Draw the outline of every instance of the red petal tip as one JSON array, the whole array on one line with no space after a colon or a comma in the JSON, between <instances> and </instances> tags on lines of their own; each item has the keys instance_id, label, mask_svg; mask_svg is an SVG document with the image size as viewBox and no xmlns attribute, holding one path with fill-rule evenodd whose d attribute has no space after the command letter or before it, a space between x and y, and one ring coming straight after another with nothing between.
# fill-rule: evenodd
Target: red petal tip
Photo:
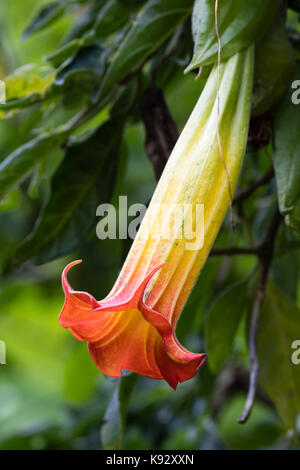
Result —
<instances>
[{"instance_id":1,"label":"red petal tip","mask_svg":"<svg viewBox=\"0 0 300 470\"><path fill-rule=\"evenodd\" d=\"M64 269L62 273L61 279L64 292L66 293L70 291L72 291L72 289L68 282L67 278L67 274L70 269L74 266L81 263L82 262L81 258L80 260L76 260L69 263Z\"/></svg>"}]
</instances>

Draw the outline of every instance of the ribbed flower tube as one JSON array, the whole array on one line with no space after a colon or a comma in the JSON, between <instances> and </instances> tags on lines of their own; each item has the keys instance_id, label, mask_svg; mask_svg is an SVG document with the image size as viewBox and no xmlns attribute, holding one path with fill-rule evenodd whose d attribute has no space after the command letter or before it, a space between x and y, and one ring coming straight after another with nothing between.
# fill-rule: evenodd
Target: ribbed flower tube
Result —
<instances>
[{"instance_id":1,"label":"ribbed flower tube","mask_svg":"<svg viewBox=\"0 0 300 470\"><path fill-rule=\"evenodd\" d=\"M164 379L175 389L177 384L193 377L205 361L207 355L191 353L179 344L175 334L176 324L190 293L207 258L230 204L230 187L233 193L236 186L244 156L248 132L253 73L253 45L246 50L238 53L219 67L219 113L217 96L218 72L217 65L213 68L199 99L169 159L136 237L115 285L105 299L98 301L88 293L73 290L67 280L67 270L81 261L74 261L65 268L62 277L65 301L59 320L61 326L70 330L77 339L88 342L89 351L96 365L104 374L114 377L120 376L123 370L129 370L156 379ZM218 144L218 121L222 153ZM186 234L185 226L191 227Z\"/></svg>"}]
</instances>

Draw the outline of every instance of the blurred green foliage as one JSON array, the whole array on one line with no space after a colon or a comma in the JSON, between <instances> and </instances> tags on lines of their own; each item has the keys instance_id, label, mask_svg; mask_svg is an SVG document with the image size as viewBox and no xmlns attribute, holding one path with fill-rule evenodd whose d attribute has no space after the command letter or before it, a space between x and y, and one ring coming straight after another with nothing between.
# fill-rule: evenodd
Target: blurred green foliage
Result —
<instances>
[{"instance_id":1,"label":"blurred green foliage","mask_svg":"<svg viewBox=\"0 0 300 470\"><path fill-rule=\"evenodd\" d=\"M179 386L176 393L162 382L129 375L117 380L105 378L97 370L88 354L85 342L81 344L59 326L57 319L63 300L59 276L68 261L82 257L84 263L70 274L71 284L101 299L109 292L129 248L130 242L119 240L98 240L95 235L97 206L102 202L118 201L118 195L127 194L130 203L147 203L156 185L154 171L144 149L145 132L136 107L126 108L153 79L163 89L167 104L180 131L183 127L205 84L205 69L197 82L193 74L182 75L192 57L193 43L189 17L194 1L157 0L61 1L49 5L48 1L28 0L16 2L2 0L0 12L0 80L6 78L8 101L0 109L0 163L0 193L4 195L0 202L0 268L3 273L0 290L0 339L6 342L8 364L0 366L0 448L8 449L249 449L298 447L291 438L299 433L299 368L290 364L290 341L299 337L299 281L298 272L299 232L298 219L280 229L258 339L259 354L262 366L261 385L251 418L243 427L235 421L243 409L248 384L247 319L255 290L256 259L252 256L209 258L177 327L178 339L194 351L209 350L212 358L195 378ZM235 210L236 230L231 229L228 216L217 240L217 247L256 245L263 238L277 199L275 181L269 181ZM283 62L259 59L255 89L263 110L272 113L272 107L280 101L290 78L282 69L299 57L298 46L288 44L289 54ZM299 172L294 173L294 179L286 177L293 163L295 148L299 159L299 131L290 144L287 157L275 138L275 166L282 207L289 206L288 196L292 193L294 206L299 207ZM239 186L245 188L269 168L270 143L268 147L249 145ZM283 101L284 123L276 115L273 125L283 134L296 129L299 115ZM299 6L296 0L291 2L286 29L299 34ZM245 43L239 31L231 46L239 47ZM77 197L79 184L83 193L75 209L72 204ZM209 63L216 47L215 43L203 63ZM145 9L137 22L132 22L141 7ZM63 217L73 210L71 222ZM62 184L68 178L67 192ZM295 123L290 126L292 110ZM96 161L99 153L104 161Z\"/></svg>"}]
</instances>

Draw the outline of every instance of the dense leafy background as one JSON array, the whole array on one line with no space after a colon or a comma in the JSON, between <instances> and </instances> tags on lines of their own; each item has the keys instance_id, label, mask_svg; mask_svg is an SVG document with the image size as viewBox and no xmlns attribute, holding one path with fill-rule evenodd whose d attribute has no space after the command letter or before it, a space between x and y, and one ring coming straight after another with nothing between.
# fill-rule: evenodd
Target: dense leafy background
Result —
<instances>
[{"instance_id":1,"label":"dense leafy background","mask_svg":"<svg viewBox=\"0 0 300 470\"><path fill-rule=\"evenodd\" d=\"M286 21L279 2L229 1L219 17L225 58L253 42L257 41L253 110L249 144L239 185L241 190L266 172L274 161L275 177L234 208L235 231L226 218L215 247L254 246L263 239L277 201L284 217L276 241L274 257L259 322L257 347L261 369L257 399L250 420L242 426L236 422L243 408L248 385L249 363L247 345L249 314L257 286L257 261L255 256L219 256L209 258L178 325L178 338L193 351L207 350L210 358L195 378L181 385L175 394L165 383L131 375L115 381L104 378L92 363L84 344L79 343L58 325L57 318L63 302L59 277L62 269L70 259L84 258L84 263L71 276L72 284L101 298L109 292L129 248L129 241L100 241L96 236L96 207L103 202L117 202L119 195L127 194L131 203L147 203L156 184L155 172L144 148L145 131L140 104L142 95L154 84L162 89L171 114L180 132L200 94L217 51L213 20L213 2L206 0L62 0L55 2L24 0L17 2L2 0L0 12L0 78L6 80L7 102L0 106L0 267L2 274L0 294L0 338L7 344L7 366L0 366L0 446L4 449L154 449L242 449L298 447L300 400L300 366L291 364L292 342L300 337L299 285L300 181L300 106L291 105L291 80L300 79L299 60L299 1L291 0ZM182 74L191 62L189 69L205 66L197 82L193 73Z\"/></svg>"}]
</instances>

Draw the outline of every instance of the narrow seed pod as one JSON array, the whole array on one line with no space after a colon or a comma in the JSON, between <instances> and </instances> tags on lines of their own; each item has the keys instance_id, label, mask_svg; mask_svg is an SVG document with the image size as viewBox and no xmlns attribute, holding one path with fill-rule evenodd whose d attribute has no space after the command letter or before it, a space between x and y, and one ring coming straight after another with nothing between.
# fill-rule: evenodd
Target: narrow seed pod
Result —
<instances>
[{"instance_id":1,"label":"narrow seed pod","mask_svg":"<svg viewBox=\"0 0 300 470\"><path fill-rule=\"evenodd\" d=\"M154 194L152 200L120 274L110 294L103 301L98 301L88 293L74 291L68 283L66 276L69 268L81 261L76 261L68 265L63 272L62 281L65 294L65 303L59 319L61 326L70 330L77 339L88 341L90 354L98 367L104 374L115 377L121 375L123 368L152 378L164 379L175 389L177 384L193 377L206 359L206 354L195 354L188 351L179 344L175 334L176 324L188 297L206 260L230 204L229 185L234 192L240 171L246 146L250 114L250 103L253 75L253 46L231 58L220 65L219 110L219 127L223 159L220 153L218 142L218 113L217 94L218 72L217 65L212 71L198 102L185 127L171 155Z\"/></svg>"}]
</instances>

